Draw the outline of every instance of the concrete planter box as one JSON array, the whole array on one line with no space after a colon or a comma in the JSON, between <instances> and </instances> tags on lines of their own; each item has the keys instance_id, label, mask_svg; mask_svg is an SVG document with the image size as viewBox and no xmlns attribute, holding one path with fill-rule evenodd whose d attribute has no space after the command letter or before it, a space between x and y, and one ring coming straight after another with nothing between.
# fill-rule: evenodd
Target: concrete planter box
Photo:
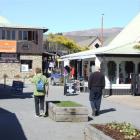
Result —
<instances>
[{"instance_id":1,"label":"concrete planter box","mask_svg":"<svg viewBox=\"0 0 140 140\"><path fill-rule=\"evenodd\" d=\"M101 131L97 129L93 126L89 124L90 125L86 125L88 126L84 129L84 140L116 140L108 136Z\"/></svg>"},{"instance_id":2,"label":"concrete planter box","mask_svg":"<svg viewBox=\"0 0 140 140\"><path fill-rule=\"evenodd\" d=\"M58 122L87 122L88 120L88 111L87 107L82 106L78 107L80 106L76 107L60 107L55 104L51 102L50 101L48 108L48 113L50 118Z\"/></svg>"}]
</instances>

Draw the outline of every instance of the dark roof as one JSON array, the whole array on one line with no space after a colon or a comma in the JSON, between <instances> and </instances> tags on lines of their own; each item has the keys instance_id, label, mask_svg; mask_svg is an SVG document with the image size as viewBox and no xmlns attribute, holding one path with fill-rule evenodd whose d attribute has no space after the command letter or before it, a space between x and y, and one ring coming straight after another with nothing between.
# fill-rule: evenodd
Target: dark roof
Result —
<instances>
[{"instance_id":1,"label":"dark roof","mask_svg":"<svg viewBox=\"0 0 140 140\"><path fill-rule=\"evenodd\" d=\"M7 23L0 23L0 28L11 28L24 29L32 29L43 30L43 32L47 32L49 30L47 28L43 27L27 26L25 25L18 25Z\"/></svg>"}]
</instances>

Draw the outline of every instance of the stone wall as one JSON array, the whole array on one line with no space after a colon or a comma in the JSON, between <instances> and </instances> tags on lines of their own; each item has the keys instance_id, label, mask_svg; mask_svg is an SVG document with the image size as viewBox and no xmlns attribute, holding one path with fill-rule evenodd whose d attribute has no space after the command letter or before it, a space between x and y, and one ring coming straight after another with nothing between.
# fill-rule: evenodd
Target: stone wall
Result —
<instances>
[{"instance_id":1,"label":"stone wall","mask_svg":"<svg viewBox=\"0 0 140 140\"><path fill-rule=\"evenodd\" d=\"M0 63L0 83L2 83L4 79L4 78L3 78L5 74L9 77L5 78L7 79L7 81L11 82L12 81L16 78L16 79L20 79L24 80L25 76L26 78L28 77L30 77L28 76L35 74L32 72L34 72L33 70L37 67L43 68L42 67L42 56L40 55L20 55L20 60L32 60L32 70L31 70L28 72L22 72L20 71L21 65L20 63Z\"/></svg>"},{"instance_id":2,"label":"stone wall","mask_svg":"<svg viewBox=\"0 0 140 140\"><path fill-rule=\"evenodd\" d=\"M15 76L15 74L21 73L20 72L20 63L0 63L0 78L3 78L4 74L5 74L9 77L7 78L11 78Z\"/></svg>"},{"instance_id":3,"label":"stone wall","mask_svg":"<svg viewBox=\"0 0 140 140\"><path fill-rule=\"evenodd\" d=\"M33 70L35 68L38 67L42 68L42 56L40 55L21 55L20 58L20 60L33 60L32 67Z\"/></svg>"}]
</instances>

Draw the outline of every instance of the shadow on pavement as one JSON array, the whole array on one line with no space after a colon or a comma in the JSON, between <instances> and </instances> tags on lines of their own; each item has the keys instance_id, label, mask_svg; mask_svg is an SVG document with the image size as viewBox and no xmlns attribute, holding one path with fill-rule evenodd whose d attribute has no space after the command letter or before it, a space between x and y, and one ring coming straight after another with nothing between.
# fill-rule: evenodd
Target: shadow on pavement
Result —
<instances>
[{"instance_id":1,"label":"shadow on pavement","mask_svg":"<svg viewBox=\"0 0 140 140\"><path fill-rule=\"evenodd\" d=\"M15 91L12 87L12 86L0 84L0 99L11 99L18 98L23 99L28 98L32 98L33 93L31 92L20 92L22 91L19 92Z\"/></svg>"},{"instance_id":2,"label":"shadow on pavement","mask_svg":"<svg viewBox=\"0 0 140 140\"><path fill-rule=\"evenodd\" d=\"M76 96L80 94L75 93L69 94L71 93L64 94L67 96Z\"/></svg>"},{"instance_id":3,"label":"shadow on pavement","mask_svg":"<svg viewBox=\"0 0 140 140\"><path fill-rule=\"evenodd\" d=\"M2 108L0 108L0 139L3 140L27 140L27 139L21 126L15 114L8 111Z\"/></svg>"},{"instance_id":4,"label":"shadow on pavement","mask_svg":"<svg viewBox=\"0 0 140 140\"><path fill-rule=\"evenodd\" d=\"M88 122L93 120L93 118L88 116Z\"/></svg>"},{"instance_id":5,"label":"shadow on pavement","mask_svg":"<svg viewBox=\"0 0 140 140\"><path fill-rule=\"evenodd\" d=\"M100 114L108 113L109 112L116 111L116 109L114 108L110 108L108 109L100 110Z\"/></svg>"}]
</instances>

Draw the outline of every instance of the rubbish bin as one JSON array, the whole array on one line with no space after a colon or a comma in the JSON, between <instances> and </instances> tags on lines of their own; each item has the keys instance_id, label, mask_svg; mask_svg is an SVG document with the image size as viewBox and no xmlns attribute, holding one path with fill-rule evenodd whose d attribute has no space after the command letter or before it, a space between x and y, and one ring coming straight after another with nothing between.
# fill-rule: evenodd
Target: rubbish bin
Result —
<instances>
[{"instance_id":1,"label":"rubbish bin","mask_svg":"<svg viewBox=\"0 0 140 140\"><path fill-rule=\"evenodd\" d=\"M76 84L73 82L68 82L70 83L65 83L64 88L64 95L68 95L76 93Z\"/></svg>"}]
</instances>

